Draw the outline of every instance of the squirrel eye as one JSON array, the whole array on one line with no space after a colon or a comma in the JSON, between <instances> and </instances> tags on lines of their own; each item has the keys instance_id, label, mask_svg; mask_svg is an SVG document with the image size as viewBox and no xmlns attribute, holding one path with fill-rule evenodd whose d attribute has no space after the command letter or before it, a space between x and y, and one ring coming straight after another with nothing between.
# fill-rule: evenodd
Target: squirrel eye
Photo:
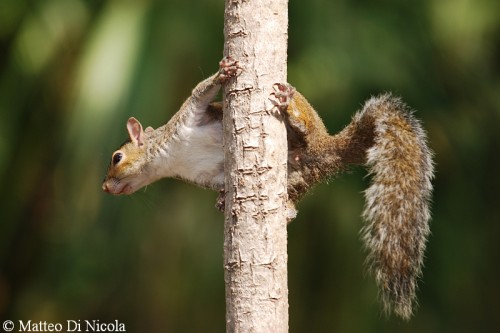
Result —
<instances>
[{"instance_id":1,"label":"squirrel eye","mask_svg":"<svg viewBox=\"0 0 500 333\"><path fill-rule=\"evenodd\" d=\"M119 152L118 152L114 154L112 158L113 165L114 165L118 164L121 160L123 156L123 154Z\"/></svg>"}]
</instances>

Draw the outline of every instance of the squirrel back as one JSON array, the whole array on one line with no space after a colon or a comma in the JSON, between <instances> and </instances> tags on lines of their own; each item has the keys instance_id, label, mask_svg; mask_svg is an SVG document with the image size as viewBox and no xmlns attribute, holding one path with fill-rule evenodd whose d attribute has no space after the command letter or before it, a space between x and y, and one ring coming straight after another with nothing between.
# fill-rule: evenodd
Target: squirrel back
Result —
<instances>
[{"instance_id":1,"label":"squirrel back","mask_svg":"<svg viewBox=\"0 0 500 333\"><path fill-rule=\"evenodd\" d=\"M367 252L367 267L374 276L380 291L380 296L385 312L393 311L404 319L411 317L418 280L421 275L426 241L430 232L429 227L433 169L432 154L427 145L425 131L408 107L400 99L387 94L369 99L348 125L338 134L330 136L318 115L302 95L289 85L278 85L276 95L281 104L287 125L289 141L289 179L288 190L290 199L295 203L315 184L326 180L347 169L351 165L364 165L371 176L371 184L365 192L366 201L363 216L366 222L361 232Z\"/></svg>"}]
</instances>

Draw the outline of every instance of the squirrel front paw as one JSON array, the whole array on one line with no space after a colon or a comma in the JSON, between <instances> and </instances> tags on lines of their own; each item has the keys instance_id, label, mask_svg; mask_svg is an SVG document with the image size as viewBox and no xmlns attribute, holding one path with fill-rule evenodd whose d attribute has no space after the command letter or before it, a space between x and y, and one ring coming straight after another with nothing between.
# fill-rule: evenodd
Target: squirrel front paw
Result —
<instances>
[{"instance_id":1,"label":"squirrel front paw","mask_svg":"<svg viewBox=\"0 0 500 333\"><path fill-rule=\"evenodd\" d=\"M219 63L219 67L220 67L218 75L219 82L221 83L225 83L230 79L240 74L243 69L239 66L239 62L235 60L231 57L227 56L222 59Z\"/></svg>"}]
</instances>

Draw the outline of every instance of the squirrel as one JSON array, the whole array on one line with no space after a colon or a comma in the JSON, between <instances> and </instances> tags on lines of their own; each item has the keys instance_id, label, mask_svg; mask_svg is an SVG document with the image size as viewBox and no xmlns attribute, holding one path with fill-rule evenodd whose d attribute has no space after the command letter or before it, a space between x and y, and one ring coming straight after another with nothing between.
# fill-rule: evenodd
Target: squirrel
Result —
<instances>
[{"instance_id":1,"label":"squirrel","mask_svg":"<svg viewBox=\"0 0 500 333\"><path fill-rule=\"evenodd\" d=\"M393 311L407 321L411 317L416 299L417 280L421 277L426 240L430 232L429 226L433 171L432 154L427 144L426 133L409 108L398 98L385 94L369 99L346 127L336 135L330 135L318 114L303 96L290 85L286 83L274 85L270 98L283 116L287 130L288 148L288 186L289 205L294 209L295 205L315 184L325 181L353 165L365 165L372 179L371 185L365 192L366 204L362 215L366 222L361 233L367 253L367 267L374 276L379 289L381 302L386 313ZM222 84L234 77L242 70L237 61L228 57L221 60L219 71L197 85L177 113L164 125L156 129L149 127L144 130L140 122L132 117L127 122L129 140L113 153L102 187L104 191L113 194L131 194L154 181L167 177L179 178L203 187L224 192L224 158L222 142L222 103L213 102Z\"/></svg>"}]
</instances>

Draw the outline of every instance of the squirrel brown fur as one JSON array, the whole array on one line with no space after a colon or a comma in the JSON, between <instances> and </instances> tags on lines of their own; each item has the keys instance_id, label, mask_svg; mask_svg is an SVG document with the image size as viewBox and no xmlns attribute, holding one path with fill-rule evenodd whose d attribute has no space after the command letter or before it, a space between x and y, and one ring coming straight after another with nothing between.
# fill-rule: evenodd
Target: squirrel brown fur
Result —
<instances>
[{"instance_id":1,"label":"squirrel brown fur","mask_svg":"<svg viewBox=\"0 0 500 333\"><path fill-rule=\"evenodd\" d=\"M330 178L354 165L363 165L367 167L372 179L370 187L365 191L366 204L363 214L366 224L362 230L362 238L368 253L367 266L377 282L383 307L388 312L393 311L404 319L411 318L416 297L417 281L421 275L426 241L429 234L430 213L429 208L432 186L433 169L432 154L427 146L426 135L419 121L414 118L413 113L400 99L387 94L369 99L360 111L355 114L350 124L337 134L329 135L320 117L304 97L289 84L276 84L272 99L284 117L287 129L288 145L288 194L290 202L290 217L294 217L294 206L311 187ZM224 191L224 175L222 139L222 107L220 103L213 103L220 86L241 71L238 62L226 57L221 62L220 71L199 84L174 117L166 124L156 129L149 128L143 130L142 125L133 117L127 123L130 140L113 153L103 185L103 190L113 194L130 194L160 178L169 177L179 178L207 188Z\"/></svg>"},{"instance_id":2,"label":"squirrel brown fur","mask_svg":"<svg viewBox=\"0 0 500 333\"><path fill-rule=\"evenodd\" d=\"M301 94L288 85L278 85L278 90L275 94L280 101L280 105L286 115L289 141L288 194L295 203L313 185L329 178L344 170L350 165L366 165L372 178L372 183L365 193L366 202L363 214L366 224L362 230L362 237L368 252L367 265L376 280L385 312L392 311L406 319L411 317L418 279L421 275L426 242L429 232L430 210L429 206L432 190L433 165L431 153L427 145L425 132L408 107L400 99L387 94L369 99L347 127L337 134L330 136L316 112Z\"/></svg>"}]
</instances>

